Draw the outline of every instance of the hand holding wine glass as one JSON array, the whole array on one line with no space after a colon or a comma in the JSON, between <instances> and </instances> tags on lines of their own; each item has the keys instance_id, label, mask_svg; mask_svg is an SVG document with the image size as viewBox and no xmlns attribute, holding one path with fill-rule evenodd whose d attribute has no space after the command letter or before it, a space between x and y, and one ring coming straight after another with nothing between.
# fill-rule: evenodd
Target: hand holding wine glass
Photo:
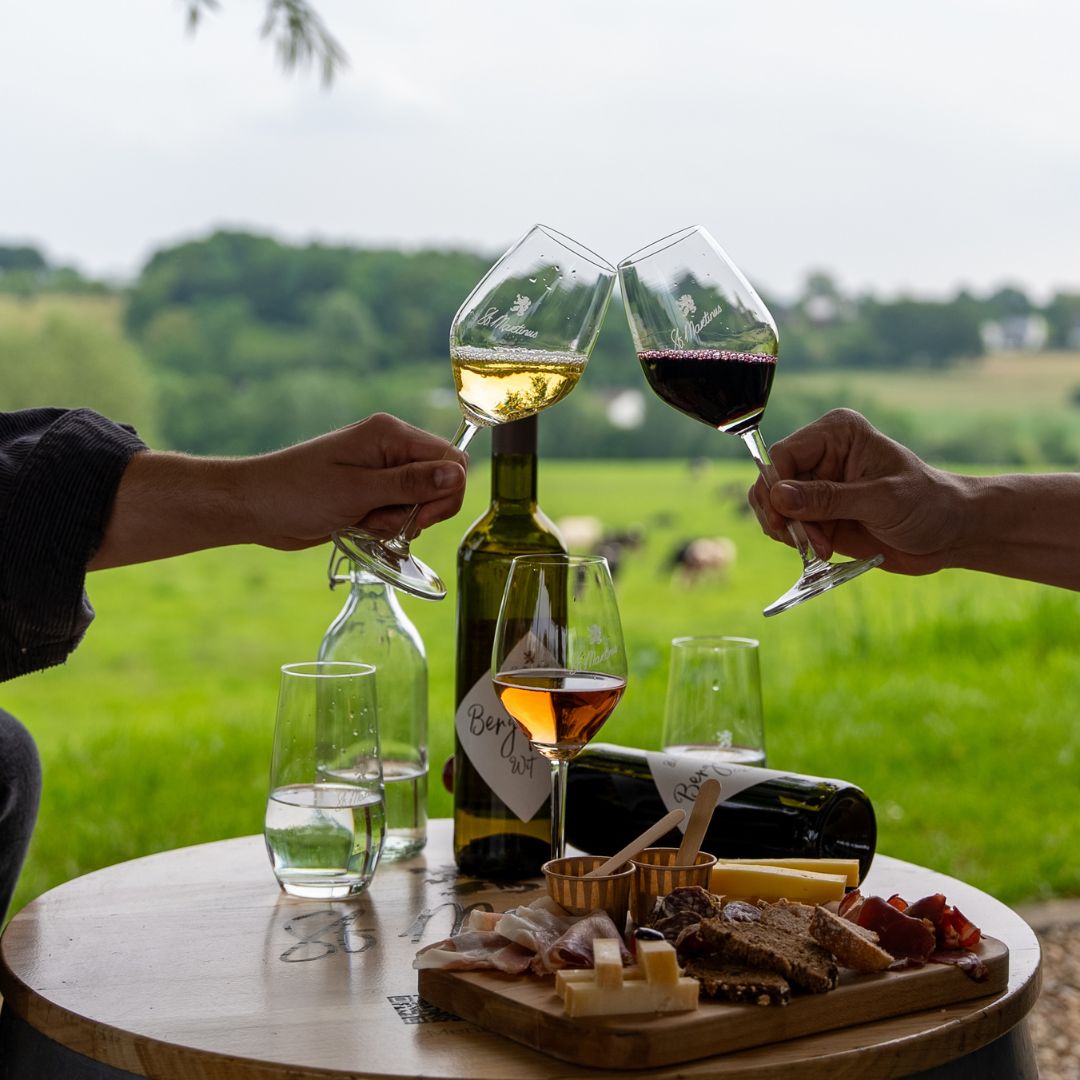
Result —
<instances>
[{"instance_id":1,"label":"hand holding wine glass","mask_svg":"<svg viewBox=\"0 0 1080 1080\"><path fill-rule=\"evenodd\" d=\"M742 437L767 484L770 488L778 478L759 430L778 362L779 340L775 322L754 289L707 231L698 225L672 234L625 258L618 267L625 308L640 363L654 392L672 407L720 431ZM774 615L845 582L882 563L880 554L852 562L828 563L817 557L800 522L790 521L785 524L804 565L796 585L763 610L766 616Z\"/></svg>"},{"instance_id":2,"label":"hand holding wine glass","mask_svg":"<svg viewBox=\"0 0 1080 1080\"><path fill-rule=\"evenodd\" d=\"M457 450L464 450L478 429L524 419L558 402L572 390L583 372L599 332L617 273L607 261L561 233L542 225L534 226L498 260L465 300L450 326L450 353L455 386L463 418L451 442ZM447 590L439 575L411 554L409 540L415 521L415 509L391 540L351 527L332 536L337 547L363 568L404 591L426 599L443 599Z\"/></svg>"},{"instance_id":3,"label":"hand holding wine glass","mask_svg":"<svg viewBox=\"0 0 1080 1080\"><path fill-rule=\"evenodd\" d=\"M517 557L512 562L496 626L492 658L493 683L503 705L528 738L534 749L552 763L552 858L564 857L565 796L567 764L593 737L617 705L626 687L627 665L614 588L606 560L599 556L538 555Z\"/></svg>"}]
</instances>

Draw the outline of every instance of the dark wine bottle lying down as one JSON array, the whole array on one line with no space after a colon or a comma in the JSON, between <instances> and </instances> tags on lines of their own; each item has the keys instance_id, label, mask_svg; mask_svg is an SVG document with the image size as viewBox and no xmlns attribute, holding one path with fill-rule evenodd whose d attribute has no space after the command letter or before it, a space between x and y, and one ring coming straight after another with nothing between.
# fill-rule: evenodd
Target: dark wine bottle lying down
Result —
<instances>
[{"instance_id":1,"label":"dark wine bottle lying down","mask_svg":"<svg viewBox=\"0 0 1080 1080\"><path fill-rule=\"evenodd\" d=\"M706 779L715 778L721 782L720 798L701 848L722 859L726 858L825 857L859 859L861 879L868 871L876 846L876 820L870 800L860 788L841 780L818 778L768 768L724 762L714 757L689 753L667 754L605 744L592 744L570 763L567 796L567 843L590 854L611 855L671 810L682 807L689 814L698 789ZM656 846L678 846L682 834L675 829Z\"/></svg>"}]
</instances>

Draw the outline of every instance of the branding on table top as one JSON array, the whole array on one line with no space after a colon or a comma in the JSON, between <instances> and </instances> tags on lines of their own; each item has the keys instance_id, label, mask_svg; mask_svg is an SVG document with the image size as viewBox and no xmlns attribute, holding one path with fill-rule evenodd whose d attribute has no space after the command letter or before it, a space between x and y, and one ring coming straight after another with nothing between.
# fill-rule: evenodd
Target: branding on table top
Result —
<instances>
[{"instance_id":1,"label":"branding on table top","mask_svg":"<svg viewBox=\"0 0 1080 1080\"><path fill-rule=\"evenodd\" d=\"M691 295L687 293L677 298L676 303L680 313L686 321L682 328L673 328L670 334L671 339L676 348L684 350L687 346L687 342L704 329L717 317L722 313L723 308L719 304L702 315L699 320L694 321L693 317L697 312L697 306Z\"/></svg>"},{"instance_id":2,"label":"branding on table top","mask_svg":"<svg viewBox=\"0 0 1080 1080\"><path fill-rule=\"evenodd\" d=\"M532 302L529 297L521 294L516 294L515 299L506 312L502 312L496 307L490 307L479 316L477 320L478 325L498 330L505 334L512 334L524 338L535 339L539 332L528 328L524 322L516 323L511 322L512 316L522 320L531 308Z\"/></svg>"}]
</instances>

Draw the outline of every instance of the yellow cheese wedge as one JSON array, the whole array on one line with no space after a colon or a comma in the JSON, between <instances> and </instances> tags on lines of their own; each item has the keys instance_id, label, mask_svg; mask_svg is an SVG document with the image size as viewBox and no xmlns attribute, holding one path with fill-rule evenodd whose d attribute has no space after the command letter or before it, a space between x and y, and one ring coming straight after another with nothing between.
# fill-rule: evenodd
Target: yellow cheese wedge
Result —
<instances>
[{"instance_id":1,"label":"yellow cheese wedge","mask_svg":"<svg viewBox=\"0 0 1080 1080\"><path fill-rule=\"evenodd\" d=\"M764 858L758 859L746 858L725 860L730 865L769 866L834 875L845 875L847 887L857 887L860 881L859 859L827 858L792 858Z\"/></svg>"},{"instance_id":2,"label":"yellow cheese wedge","mask_svg":"<svg viewBox=\"0 0 1080 1080\"><path fill-rule=\"evenodd\" d=\"M676 951L670 942L658 940L639 940L637 944L637 958L647 980L651 983L659 985L675 985L681 974L677 961Z\"/></svg>"},{"instance_id":3,"label":"yellow cheese wedge","mask_svg":"<svg viewBox=\"0 0 1080 1080\"><path fill-rule=\"evenodd\" d=\"M623 969L622 958L619 940L612 938L597 939L593 940L594 969L597 986L613 989L621 988L623 981Z\"/></svg>"},{"instance_id":4,"label":"yellow cheese wedge","mask_svg":"<svg viewBox=\"0 0 1080 1080\"><path fill-rule=\"evenodd\" d=\"M642 980L625 981L619 989L610 989L598 986L595 980L567 983L565 987L564 1012L572 1018L587 1016L688 1011L698 1008L699 983L696 979L684 977L671 984L657 984Z\"/></svg>"},{"instance_id":5,"label":"yellow cheese wedge","mask_svg":"<svg viewBox=\"0 0 1080 1080\"><path fill-rule=\"evenodd\" d=\"M736 863L717 863L710 872L710 891L730 899L759 899L770 901L781 899L811 903L821 903L841 899L844 895L847 878L843 875L827 874L770 866L745 865Z\"/></svg>"}]
</instances>

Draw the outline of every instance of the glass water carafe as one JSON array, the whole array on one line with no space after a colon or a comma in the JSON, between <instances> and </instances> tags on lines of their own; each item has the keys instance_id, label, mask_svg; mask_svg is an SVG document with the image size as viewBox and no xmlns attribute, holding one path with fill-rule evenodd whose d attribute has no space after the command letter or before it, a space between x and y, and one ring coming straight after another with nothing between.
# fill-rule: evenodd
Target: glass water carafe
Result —
<instances>
[{"instance_id":1,"label":"glass water carafe","mask_svg":"<svg viewBox=\"0 0 1080 1080\"><path fill-rule=\"evenodd\" d=\"M386 834L382 857L385 861L406 858L420 852L427 840L427 664L422 638L400 605L395 589L334 552L329 567L330 586L348 582L350 589L345 604L324 635L318 654L320 660L351 661L375 666L379 732L385 790Z\"/></svg>"}]
</instances>

